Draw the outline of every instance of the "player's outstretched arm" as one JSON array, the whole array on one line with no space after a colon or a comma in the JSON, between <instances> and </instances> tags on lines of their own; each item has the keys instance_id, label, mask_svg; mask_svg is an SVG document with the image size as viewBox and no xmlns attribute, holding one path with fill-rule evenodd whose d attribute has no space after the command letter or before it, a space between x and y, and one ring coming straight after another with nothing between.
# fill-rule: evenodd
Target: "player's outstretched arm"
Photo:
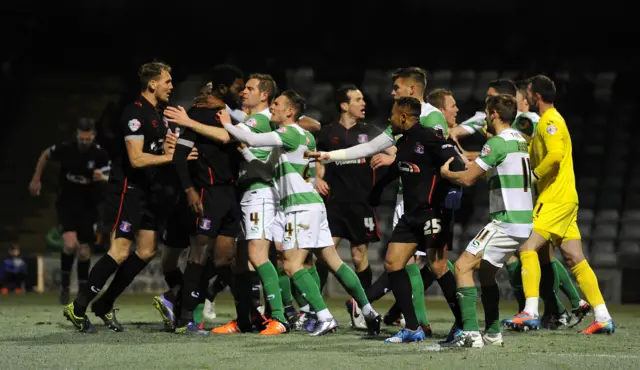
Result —
<instances>
[{"instance_id":1,"label":"player's outstretched arm","mask_svg":"<svg viewBox=\"0 0 640 370\"><path fill-rule=\"evenodd\" d=\"M205 125L190 118L184 108L180 106L176 107L167 107L164 112L164 114L169 122L175 123L180 126L189 128L197 133L216 141L223 143L227 143L231 142L231 137L225 129L213 126Z\"/></svg>"},{"instance_id":2,"label":"player's outstretched arm","mask_svg":"<svg viewBox=\"0 0 640 370\"><path fill-rule=\"evenodd\" d=\"M226 131L239 141L243 142L252 147L268 147L283 146L283 142L279 135L274 132L262 133L254 133L248 130L246 131L234 126L231 122L229 114L225 111L218 111L217 116Z\"/></svg>"},{"instance_id":3,"label":"player's outstretched arm","mask_svg":"<svg viewBox=\"0 0 640 370\"><path fill-rule=\"evenodd\" d=\"M301 116L298 122L298 125L304 129L312 133L314 133L320 131L321 127L321 126L320 122L310 117L305 116Z\"/></svg>"},{"instance_id":4,"label":"player's outstretched arm","mask_svg":"<svg viewBox=\"0 0 640 370\"><path fill-rule=\"evenodd\" d=\"M253 153L245 144L241 144L238 148L239 152L243 155L244 159L248 162L248 166L247 170L256 173L263 180L267 182L272 181L274 174L274 168L271 163L262 161L257 158Z\"/></svg>"},{"instance_id":5,"label":"player's outstretched arm","mask_svg":"<svg viewBox=\"0 0 640 370\"><path fill-rule=\"evenodd\" d=\"M456 158L452 157L441 167L440 172L443 178L458 185L468 187L473 185L476 181L481 176L485 173L485 170L480 167L476 162L472 162L470 166L466 170L462 171L451 171L450 166L455 159Z\"/></svg>"},{"instance_id":6,"label":"player's outstretched arm","mask_svg":"<svg viewBox=\"0 0 640 370\"><path fill-rule=\"evenodd\" d=\"M393 139L385 133L382 133L369 142L361 144L345 149L326 152L310 152L308 157L317 158L330 162L340 160L349 160L368 157L386 150L394 145Z\"/></svg>"}]
</instances>

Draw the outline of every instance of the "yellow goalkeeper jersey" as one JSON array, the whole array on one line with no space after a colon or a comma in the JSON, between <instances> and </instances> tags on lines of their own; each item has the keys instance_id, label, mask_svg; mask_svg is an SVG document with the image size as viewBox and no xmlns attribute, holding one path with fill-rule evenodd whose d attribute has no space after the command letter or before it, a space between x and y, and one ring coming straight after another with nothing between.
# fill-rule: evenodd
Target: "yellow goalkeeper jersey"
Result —
<instances>
[{"instance_id":1,"label":"yellow goalkeeper jersey","mask_svg":"<svg viewBox=\"0 0 640 370\"><path fill-rule=\"evenodd\" d=\"M565 120L555 108L549 108L542 116L537 126L536 131L529 148L530 152L531 166L539 178L537 185L538 193L538 203L578 203L578 197L576 189L572 155L572 147L571 138Z\"/></svg>"}]
</instances>

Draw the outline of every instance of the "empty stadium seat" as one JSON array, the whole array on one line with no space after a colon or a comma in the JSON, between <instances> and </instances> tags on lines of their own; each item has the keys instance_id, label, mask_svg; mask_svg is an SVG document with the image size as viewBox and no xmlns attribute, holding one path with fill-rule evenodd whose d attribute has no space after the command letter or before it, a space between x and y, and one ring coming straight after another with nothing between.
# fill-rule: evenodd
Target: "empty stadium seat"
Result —
<instances>
[{"instance_id":1,"label":"empty stadium seat","mask_svg":"<svg viewBox=\"0 0 640 370\"><path fill-rule=\"evenodd\" d=\"M433 80L428 82L428 85L435 88L441 88L450 89L451 85L452 76L452 72L449 70L435 70L433 73Z\"/></svg>"},{"instance_id":2,"label":"empty stadium seat","mask_svg":"<svg viewBox=\"0 0 640 370\"><path fill-rule=\"evenodd\" d=\"M519 71L511 70L506 70L501 72L500 78L514 80L516 80L520 74L520 72Z\"/></svg>"},{"instance_id":3,"label":"empty stadium seat","mask_svg":"<svg viewBox=\"0 0 640 370\"><path fill-rule=\"evenodd\" d=\"M475 83L475 72L471 70L463 70L455 73L453 77L452 82L451 90L456 101L463 103L469 100L471 96Z\"/></svg>"},{"instance_id":4,"label":"empty stadium seat","mask_svg":"<svg viewBox=\"0 0 640 370\"><path fill-rule=\"evenodd\" d=\"M577 194L579 195L579 199L580 207L586 209L592 208L595 206L596 200L596 196L593 192L589 194Z\"/></svg>"},{"instance_id":5,"label":"empty stadium seat","mask_svg":"<svg viewBox=\"0 0 640 370\"><path fill-rule=\"evenodd\" d=\"M625 222L634 222L638 223L638 227L640 227L640 209L626 209L622 214L621 220Z\"/></svg>"},{"instance_id":6,"label":"empty stadium seat","mask_svg":"<svg viewBox=\"0 0 640 370\"><path fill-rule=\"evenodd\" d=\"M484 101L488 87L489 82L498 78L498 72L494 70L488 70L479 72L477 77L475 86L473 92L473 99L477 101Z\"/></svg>"},{"instance_id":7,"label":"empty stadium seat","mask_svg":"<svg viewBox=\"0 0 640 370\"><path fill-rule=\"evenodd\" d=\"M599 211L598 214L597 213L595 220L597 224L604 223L617 223L619 219L620 216L618 211L613 209L606 209Z\"/></svg>"},{"instance_id":8,"label":"empty stadium seat","mask_svg":"<svg viewBox=\"0 0 640 370\"><path fill-rule=\"evenodd\" d=\"M635 256L640 255L640 242L638 241L625 241L620 244L620 245L618 249L618 253L626 255L631 255Z\"/></svg>"},{"instance_id":9,"label":"empty stadium seat","mask_svg":"<svg viewBox=\"0 0 640 370\"><path fill-rule=\"evenodd\" d=\"M363 84L369 83L373 83L377 84L385 81L388 80L390 75L385 74L385 71L378 69L366 69L364 75Z\"/></svg>"},{"instance_id":10,"label":"empty stadium seat","mask_svg":"<svg viewBox=\"0 0 640 370\"><path fill-rule=\"evenodd\" d=\"M640 209L640 194L637 190L631 189L627 191L627 196L625 202L625 208L630 209Z\"/></svg>"},{"instance_id":11,"label":"empty stadium seat","mask_svg":"<svg viewBox=\"0 0 640 370\"><path fill-rule=\"evenodd\" d=\"M620 168L614 169L617 167L612 165L608 165L605 169L606 173L610 174L610 175L606 177L603 184L603 188L608 192L618 192L622 190L624 183L623 178L619 176L615 176L610 173L614 171L620 170ZM621 169L622 174L625 169L624 165Z\"/></svg>"},{"instance_id":12,"label":"empty stadium seat","mask_svg":"<svg viewBox=\"0 0 640 370\"><path fill-rule=\"evenodd\" d=\"M613 208L620 208L622 204L622 194L620 193L607 193L605 192L600 194L598 201L600 207Z\"/></svg>"},{"instance_id":13,"label":"empty stadium seat","mask_svg":"<svg viewBox=\"0 0 640 370\"><path fill-rule=\"evenodd\" d=\"M616 158L615 162L607 164L606 170L606 174L612 176L617 176L612 181L616 182L620 181L620 186L613 186L617 189L623 188L624 182L621 177L625 174L627 168L627 164L625 160L621 158Z\"/></svg>"},{"instance_id":14,"label":"empty stadium seat","mask_svg":"<svg viewBox=\"0 0 640 370\"><path fill-rule=\"evenodd\" d=\"M315 107L323 107L327 105L332 103L333 99L333 86L328 83L320 83L313 85L307 101L307 105Z\"/></svg>"},{"instance_id":15,"label":"empty stadium seat","mask_svg":"<svg viewBox=\"0 0 640 370\"><path fill-rule=\"evenodd\" d=\"M592 243L591 248L591 259L593 264L601 266L604 265L608 266L611 265L615 265L617 262L614 243L611 241L604 242L596 242Z\"/></svg>"},{"instance_id":16,"label":"empty stadium seat","mask_svg":"<svg viewBox=\"0 0 640 370\"><path fill-rule=\"evenodd\" d=\"M617 236L618 230L617 224L604 223L606 224L597 224L590 237L595 240L614 240Z\"/></svg>"},{"instance_id":17,"label":"empty stadium seat","mask_svg":"<svg viewBox=\"0 0 640 370\"><path fill-rule=\"evenodd\" d=\"M591 229L592 231L591 223L589 223L581 222L578 218L578 225L581 236L586 239L590 239L591 237Z\"/></svg>"},{"instance_id":18,"label":"empty stadium seat","mask_svg":"<svg viewBox=\"0 0 640 370\"><path fill-rule=\"evenodd\" d=\"M616 72L601 72L596 75L594 93L594 98L596 102L603 103L608 103L611 99L613 83L615 82L616 76Z\"/></svg>"},{"instance_id":19,"label":"empty stadium seat","mask_svg":"<svg viewBox=\"0 0 640 370\"><path fill-rule=\"evenodd\" d=\"M640 240L640 228L637 222L623 221L622 228L620 234L620 239L624 241L635 240L637 241Z\"/></svg>"},{"instance_id":20,"label":"empty stadium seat","mask_svg":"<svg viewBox=\"0 0 640 370\"><path fill-rule=\"evenodd\" d=\"M579 222L590 223L593 221L594 217L594 213L592 210L588 209L579 208L578 214L578 218Z\"/></svg>"}]
</instances>

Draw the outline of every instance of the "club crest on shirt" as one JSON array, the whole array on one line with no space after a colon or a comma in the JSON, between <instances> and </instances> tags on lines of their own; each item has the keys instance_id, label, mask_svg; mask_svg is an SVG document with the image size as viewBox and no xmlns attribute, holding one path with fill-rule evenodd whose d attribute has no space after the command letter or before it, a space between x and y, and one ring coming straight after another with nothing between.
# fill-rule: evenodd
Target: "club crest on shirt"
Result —
<instances>
[{"instance_id":1,"label":"club crest on shirt","mask_svg":"<svg viewBox=\"0 0 640 370\"><path fill-rule=\"evenodd\" d=\"M340 140L339 137L333 137L331 140L332 144L336 145L338 144Z\"/></svg>"},{"instance_id":2,"label":"club crest on shirt","mask_svg":"<svg viewBox=\"0 0 640 370\"><path fill-rule=\"evenodd\" d=\"M88 169L93 169L95 166L95 162L92 160L91 160L87 162L87 165Z\"/></svg>"},{"instance_id":3,"label":"club crest on shirt","mask_svg":"<svg viewBox=\"0 0 640 370\"><path fill-rule=\"evenodd\" d=\"M211 226L211 222L210 220L206 218L202 218L200 221L199 227L204 230L210 230Z\"/></svg>"},{"instance_id":4,"label":"club crest on shirt","mask_svg":"<svg viewBox=\"0 0 640 370\"><path fill-rule=\"evenodd\" d=\"M252 118L250 118L244 123L248 126L252 127L256 127L257 125L258 124L256 119Z\"/></svg>"},{"instance_id":5,"label":"club crest on shirt","mask_svg":"<svg viewBox=\"0 0 640 370\"><path fill-rule=\"evenodd\" d=\"M358 137L358 143L364 143L368 142L368 135L366 134L359 134Z\"/></svg>"},{"instance_id":6,"label":"club crest on shirt","mask_svg":"<svg viewBox=\"0 0 640 370\"><path fill-rule=\"evenodd\" d=\"M482 157L489 155L491 153L491 149L489 145L485 143L481 150L481 156L484 156Z\"/></svg>"},{"instance_id":7,"label":"club crest on shirt","mask_svg":"<svg viewBox=\"0 0 640 370\"><path fill-rule=\"evenodd\" d=\"M277 130L277 131L282 133L286 133L287 129L286 131L286 127L282 127Z\"/></svg>"},{"instance_id":8,"label":"club crest on shirt","mask_svg":"<svg viewBox=\"0 0 640 370\"><path fill-rule=\"evenodd\" d=\"M419 142L417 142L414 148L414 152L418 154L424 154L424 146Z\"/></svg>"},{"instance_id":9,"label":"club crest on shirt","mask_svg":"<svg viewBox=\"0 0 640 370\"><path fill-rule=\"evenodd\" d=\"M141 126L141 122L138 120L134 118L128 122L128 126L129 128L132 132L136 132Z\"/></svg>"},{"instance_id":10,"label":"club crest on shirt","mask_svg":"<svg viewBox=\"0 0 640 370\"><path fill-rule=\"evenodd\" d=\"M119 229L123 232L127 232L131 231L131 223L124 221L123 220L120 224Z\"/></svg>"},{"instance_id":11,"label":"club crest on shirt","mask_svg":"<svg viewBox=\"0 0 640 370\"><path fill-rule=\"evenodd\" d=\"M555 134L556 133L558 129L557 126L553 125L549 125L546 129L547 133L551 135Z\"/></svg>"}]
</instances>

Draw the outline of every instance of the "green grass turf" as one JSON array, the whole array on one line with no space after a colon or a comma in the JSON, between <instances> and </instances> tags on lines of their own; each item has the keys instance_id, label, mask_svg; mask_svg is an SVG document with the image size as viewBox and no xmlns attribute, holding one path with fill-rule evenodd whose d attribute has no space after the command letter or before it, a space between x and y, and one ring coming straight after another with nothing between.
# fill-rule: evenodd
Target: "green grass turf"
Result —
<instances>
[{"instance_id":1,"label":"green grass turf","mask_svg":"<svg viewBox=\"0 0 640 370\"><path fill-rule=\"evenodd\" d=\"M318 338L296 333L272 337L262 337L257 334L243 334L223 336L194 337L162 332L162 325L148 295L124 295L118 303L118 317L126 327L125 333L109 332L96 317L90 316L100 331L96 334L80 334L62 317L62 307L56 303L56 295L0 296L0 369L182 369L205 368L236 369L419 369L639 369L640 365L639 339L640 317L637 306L613 306L611 310L619 328L613 336L581 336L573 329L527 333L505 333L505 346L433 352L425 349L446 335L451 323L451 315L445 301L427 301L429 316L436 337L422 343L402 344L385 344L382 339L398 330L393 327L383 328L383 335L373 339L364 338L362 332L350 329L349 320L341 299L328 299L329 306L341 325L337 333ZM222 295L217 302L218 317L209 327L224 323L231 319L234 308L228 295ZM501 307L503 318L515 312L515 305L506 301ZM377 303L377 310L384 313L391 304L390 298ZM578 327L584 328L589 317Z\"/></svg>"}]
</instances>

